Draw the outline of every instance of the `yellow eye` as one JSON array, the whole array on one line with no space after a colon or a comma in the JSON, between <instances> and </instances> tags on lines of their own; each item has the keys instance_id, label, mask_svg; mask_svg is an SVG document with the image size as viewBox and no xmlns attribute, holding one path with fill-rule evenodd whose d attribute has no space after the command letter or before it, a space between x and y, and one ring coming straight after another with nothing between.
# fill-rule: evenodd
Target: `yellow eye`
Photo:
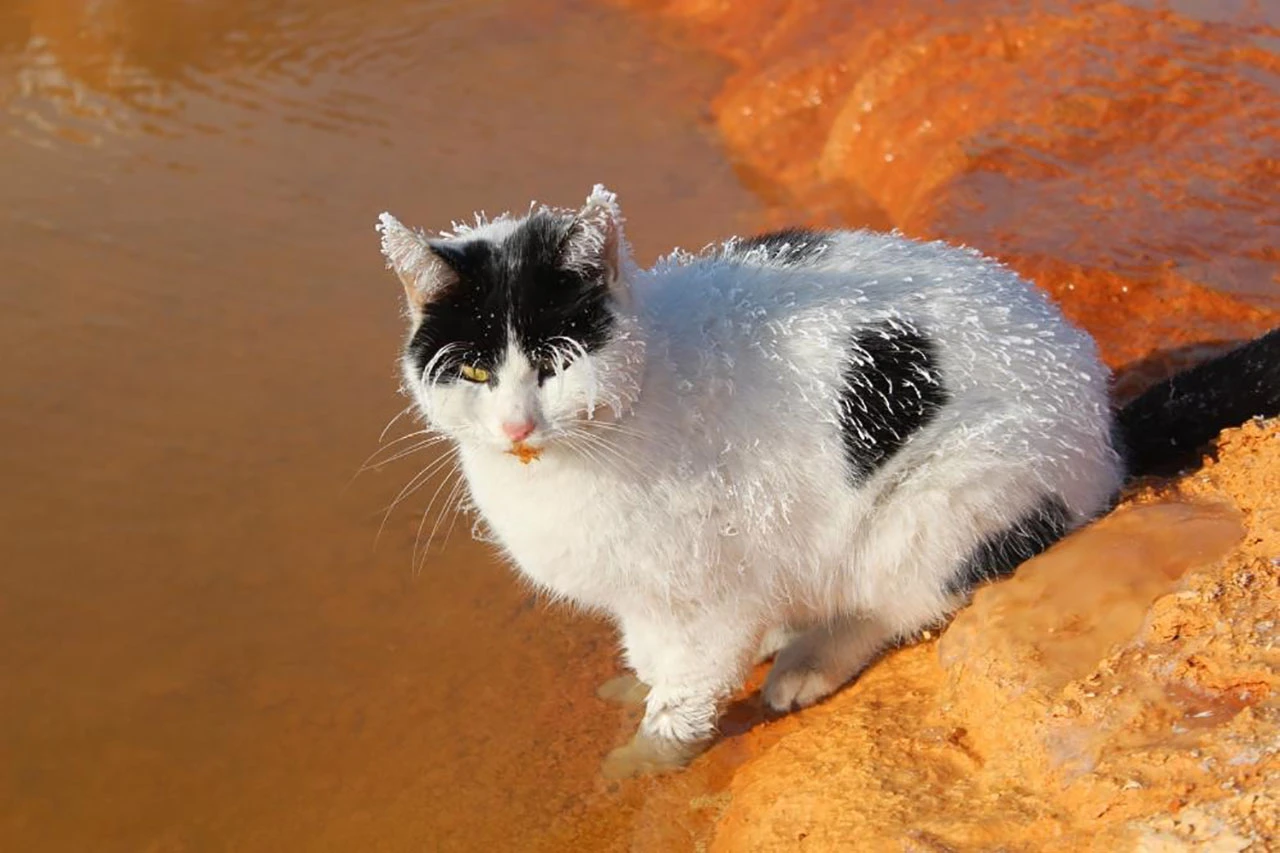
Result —
<instances>
[{"instance_id":1,"label":"yellow eye","mask_svg":"<svg viewBox=\"0 0 1280 853\"><path fill-rule=\"evenodd\" d=\"M490 372L486 369L466 364L462 364L460 370L461 376L468 381L476 383L487 383L490 378Z\"/></svg>"}]
</instances>

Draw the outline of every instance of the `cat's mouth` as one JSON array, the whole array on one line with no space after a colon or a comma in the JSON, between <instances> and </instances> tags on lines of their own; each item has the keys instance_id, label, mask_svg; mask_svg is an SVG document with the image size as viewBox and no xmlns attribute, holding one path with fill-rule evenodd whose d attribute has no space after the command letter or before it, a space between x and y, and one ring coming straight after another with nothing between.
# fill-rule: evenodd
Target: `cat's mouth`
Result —
<instances>
[{"instance_id":1,"label":"cat's mouth","mask_svg":"<svg viewBox=\"0 0 1280 853\"><path fill-rule=\"evenodd\" d=\"M539 458L543 452L542 448L529 445L522 441L514 443L506 452L511 455L515 456L521 463L526 465Z\"/></svg>"}]
</instances>

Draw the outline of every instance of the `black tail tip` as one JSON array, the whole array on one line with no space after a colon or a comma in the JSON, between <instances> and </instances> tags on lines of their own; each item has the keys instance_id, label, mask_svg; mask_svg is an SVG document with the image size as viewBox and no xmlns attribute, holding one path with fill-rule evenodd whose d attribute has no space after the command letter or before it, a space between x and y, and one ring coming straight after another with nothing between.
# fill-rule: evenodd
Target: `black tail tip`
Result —
<instances>
[{"instance_id":1,"label":"black tail tip","mask_svg":"<svg viewBox=\"0 0 1280 853\"><path fill-rule=\"evenodd\" d=\"M1280 327L1224 354L1160 382L1126 405L1117 415L1118 441L1124 451L1130 475L1165 474L1195 462L1196 451L1226 428L1239 425L1255 417L1274 417L1280 414Z\"/></svg>"}]
</instances>

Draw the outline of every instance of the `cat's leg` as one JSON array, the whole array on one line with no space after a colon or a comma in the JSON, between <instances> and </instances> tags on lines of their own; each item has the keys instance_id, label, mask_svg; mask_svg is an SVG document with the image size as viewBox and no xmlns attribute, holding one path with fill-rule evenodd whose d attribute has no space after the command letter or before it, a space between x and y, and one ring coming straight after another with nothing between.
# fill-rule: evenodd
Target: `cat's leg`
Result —
<instances>
[{"instance_id":1,"label":"cat's leg","mask_svg":"<svg viewBox=\"0 0 1280 853\"><path fill-rule=\"evenodd\" d=\"M973 478L981 484L957 490L955 473L942 464L929 469L910 489L902 489L879 510L876 526L858 548L865 558L860 616L839 617L809 630L779 653L763 689L766 702L777 711L805 707L819 701L853 678L890 644L915 637L924 629L936 626L966 602L961 584L971 555L1012 550L1007 546L987 544L991 538L1013 537L1020 548L1042 547L1041 540L1050 538L1066 521L1041 519L1044 486L1021 468L1000 469L988 466ZM1006 532L998 527L992 535L990 517L996 513L1010 519ZM924 522L920 520L947 519L947 524Z\"/></svg>"},{"instance_id":2,"label":"cat's leg","mask_svg":"<svg viewBox=\"0 0 1280 853\"><path fill-rule=\"evenodd\" d=\"M604 762L603 774L611 779L683 766L712 743L721 704L741 684L752 659L758 637L755 622L735 613L718 613L684 622L646 617L624 617L621 621L627 659L641 681L649 686L645 714L633 741L612 751Z\"/></svg>"},{"instance_id":3,"label":"cat's leg","mask_svg":"<svg viewBox=\"0 0 1280 853\"><path fill-rule=\"evenodd\" d=\"M765 662L773 657L800 635L800 631L786 624L779 624L767 630L762 637L755 656L754 662L757 664Z\"/></svg>"},{"instance_id":4,"label":"cat's leg","mask_svg":"<svg viewBox=\"0 0 1280 853\"><path fill-rule=\"evenodd\" d=\"M807 707L821 700L852 679L876 657L893 639L894 633L877 619L865 616L842 617L811 627L779 652L762 689L765 701L773 710L784 711Z\"/></svg>"}]
</instances>

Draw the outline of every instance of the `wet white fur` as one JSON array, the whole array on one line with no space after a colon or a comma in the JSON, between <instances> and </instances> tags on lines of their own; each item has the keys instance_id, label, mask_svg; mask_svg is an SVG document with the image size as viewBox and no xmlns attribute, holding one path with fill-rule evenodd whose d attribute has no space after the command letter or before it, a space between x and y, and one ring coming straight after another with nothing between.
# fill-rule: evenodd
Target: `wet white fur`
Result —
<instances>
[{"instance_id":1,"label":"wet white fur","mask_svg":"<svg viewBox=\"0 0 1280 853\"><path fill-rule=\"evenodd\" d=\"M1120 463L1110 444L1107 374L1089 337L1066 321L1044 295L1010 271L971 251L866 231L840 233L821 257L800 266L779 265L762 249L743 259L726 259L720 247L695 256L678 252L645 272L631 266L614 196L597 187L579 215L599 222L598 250L610 253L619 314L617 338L597 357L579 361L539 390L532 370L516 350L499 371L497 389L467 384L431 387L407 364L405 382L433 427L455 438L473 501L512 563L544 592L611 616L621 630L627 662L651 688L641 735L678 751L712 736L719 705L740 683L764 642L766 654L786 641L764 691L778 708L810 704L848 680L886 645L939 621L961 604L946 589L961 563L985 537L1005 529L1049 494L1060 495L1078 524L1103 508L1121 481ZM852 487L835 415L851 334L873 323L910 321L935 341L949 400L929 425L865 483ZM536 418L542 457L526 466L508 453L499 422L526 415ZM384 214L383 245L402 279L417 284L420 271L404 247L421 238ZM450 235L457 239L501 239L514 225L508 218Z\"/></svg>"}]
</instances>

